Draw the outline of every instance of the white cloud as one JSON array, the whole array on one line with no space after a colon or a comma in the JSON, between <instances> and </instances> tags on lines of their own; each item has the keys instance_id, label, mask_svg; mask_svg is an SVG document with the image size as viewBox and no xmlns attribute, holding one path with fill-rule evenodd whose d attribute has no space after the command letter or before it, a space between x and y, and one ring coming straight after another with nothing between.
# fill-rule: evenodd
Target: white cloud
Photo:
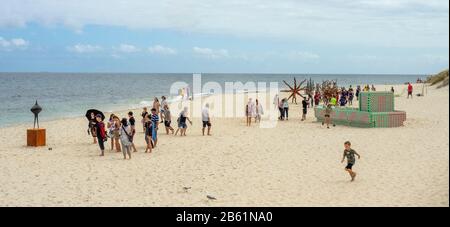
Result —
<instances>
[{"instance_id":1,"label":"white cloud","mask_svg":"<svg viewBox=\"0 0 450 227\"><path fill-rule=\"evenodd\" d=\"M287 57L292 60L306 62L317 61L320 59L320 55L318 55L318 54L305 51L291 51L291 52L287 54Z\"/></svg>"},{"instance_id":2,"label":"white cloud","mask_svg":"<svg viewBox=\"0 0 450 227\"><path fill-rule=\"evenodd\" d=\"M125 53L135 53L140 51L140 49L133 45L127 44L122 44L117 48L113 48L120 52Z\"/></svg>"},{"instance_id":3,"label":"white cloud","mask_svg":"<svg viewBox=\"0 0 450 227\"><path fill-rule=\"evenodd\" d=\"M196 32L212 34L258 37L280 37L284 39L307 39L322 42L387 46L419 47L421 46L448 47L449 33L449 2L445 0L336 0L306 1L286 0L282 1L264 0L218 0L214 1L206 0L136 0L132 1L112 0L67 0L63 1L51 0L18 0L14 1L3 1L0 10L0 26L24 26L28 23L37 23L45 25L64 25L76 31L81 31L85 25L122 26L134 29L165 29L184 32Z\"/></svg>"},{"instance_id":4,"label":"white cloud","mask_svg":"<svg viewBox=\"0 0 450 227\"><path fill-rule=\"evenodd\" d=\"M10 51L18 49L21 50L25 49L29 46L29 42L21 38L14 38L9 40L5 39L2 37L0 37L0 50L3 50Z\"/></svg>"},{"instance_id":5,"label":"white cloud","mask_svg":"<svg viewBox=\"0 0 450 227\"><path fill-rule=\"evenodd\" d=\"M203 57L205 57L211 59L225 58L230 57L228 50L224 49L216 49L218 50L208 48L194 47L193 48L193 52L197 55Z\"/></svg>"},{"instance_id":6,"label":"white cloud","mask_svg":"<svg viewBox=\"0 0 450 227\"><path fill-rule=\"evenodd\" d=\"M68 51L80 54L89 53L93 53L98 52L102 50L102 47L97 45L81 44L76 44L76 45L68 47L67 48Z\"/></svg>"},{"instance_id":7,"label":"white cloud","mask_svg":"<svg viewBox=\"0 0 450 227\"><path fill-rule=\"evenodd\" d=\"M175 49L167 47L160 45L156 45L148 48L149 52L154 54L169 55L176 55L177 53L177 51Z\"/></svg>"},{"instance_id":8,"label":"white cloud","mask_svg":"<svg viewBox=\"0 0 450 227\"><path fill-rule=\"evenodd\" d=\"M448 64L449 60L449 56L447 55L438 55L430 54L426 54L422 56L422 60L423 58L427 63L432 64Z\"/></svg>"}]
</instances>

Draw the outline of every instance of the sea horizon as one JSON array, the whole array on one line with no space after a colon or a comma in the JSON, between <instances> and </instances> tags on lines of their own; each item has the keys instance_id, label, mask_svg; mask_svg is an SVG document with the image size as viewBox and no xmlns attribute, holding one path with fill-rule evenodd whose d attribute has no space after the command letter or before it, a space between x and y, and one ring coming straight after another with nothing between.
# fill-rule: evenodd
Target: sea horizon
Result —
<instances>
[{"instance_id":1,"label":"sea horizon","mask_svg":"<svg viewBox=\"0 0 450 227\"><path fill-rule=\"evenodd\" d=\"M39 118L44 121L83 116L85 111L92 108L108 112L141 108L145 106L150 106L154 97L168 96L170 101L175 98L169 95L170 86L176 82L184 82L192 86L192 73L37 73L8 73L0 72L0 87L2 91L0 97L3 101L3 107L0 111L0 115L9 117L2 117L0 121L0 127L8 127L16 124L29 123L34 118L29 110L36 100L44 109ZM291 85L295 76L298 82L311 79L316 83L320 83L324 80L337 80L339 86L370 84L403 84L407 82L415 82L417 78L425 79L426 75L420 74L313 74L292 74L228 73L202 73L202 84L209 82L217 82L222 85L226 82L278 82L279 89L287 88L283 81L284 80ZM149 79L142 83L142 79Z\"/></svg>"}]
</instances>

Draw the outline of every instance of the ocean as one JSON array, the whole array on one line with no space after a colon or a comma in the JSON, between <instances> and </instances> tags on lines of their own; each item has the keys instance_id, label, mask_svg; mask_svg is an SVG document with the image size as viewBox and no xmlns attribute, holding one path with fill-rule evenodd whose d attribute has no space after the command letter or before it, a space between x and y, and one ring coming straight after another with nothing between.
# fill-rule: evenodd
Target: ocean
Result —
<instances>
[{"instance_id":1,"label":"ocean","mask_svg":"<svg viewBox=\"0 0 450 227\"><path fill-rule=\"evenodd\" d=\"M32 126L34 118L30 110L36 100L43 107L43 111L39 114L40 121L71 117L84 116L86 110L93 108L107 112L137 108L150 105L154 97L168 96L171 85L176 82L185 82L192 85L192 74L160 74L156 73L140 74L118 73L0 73L0 127L4 127L19 124L28 123ZM299 81L310 78L317 83L330 79L337 80L339 86L370 84L402 84L406 82L415 82L417 78L425 79L425 75L373 75L306 74L213 74L202 74L202 83L213 81L218 82L224 88L225 82L279 82L280 89L285 88L283 80L292 85L294 76Z\"/></svg>"}]
</instances>

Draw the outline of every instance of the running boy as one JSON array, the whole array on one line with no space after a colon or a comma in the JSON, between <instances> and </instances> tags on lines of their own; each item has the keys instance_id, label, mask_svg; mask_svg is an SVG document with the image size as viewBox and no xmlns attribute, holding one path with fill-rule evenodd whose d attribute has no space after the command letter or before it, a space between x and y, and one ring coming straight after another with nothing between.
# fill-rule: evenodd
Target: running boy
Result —
<instances>
[{"instance_id":1,"label":"running boy","mask_svg":"<svg viewBox=\"0 0 450 227\"><path fill-rule=\"evenodd\" d=\"M355 163L355 155L359 157L357 158L360 159L360 155L354 150L351 147L351 145L350 141L346 141L344 144L345 149L343 155L343 157L341 163L343 163L346 157L347 159L347 166L345 167L345 171L346 171L350 174L351 178L351 181L355 181L354 180L356 176L356 172L353 171L352 168Z\"/></svg>"}]
</instances>

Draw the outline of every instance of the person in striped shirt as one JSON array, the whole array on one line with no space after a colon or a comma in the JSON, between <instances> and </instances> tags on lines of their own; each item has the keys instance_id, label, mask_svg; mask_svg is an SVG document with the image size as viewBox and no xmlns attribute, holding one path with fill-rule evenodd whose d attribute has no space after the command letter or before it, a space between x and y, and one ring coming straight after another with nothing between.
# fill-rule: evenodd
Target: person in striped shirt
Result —
<instances>
[{"instance_id":1,"label":"person in striped shirt","mask_svg":"<svg viewBox=\"0 0 450 227\"><path fill-rule=\"evenodd\" d=\"M157 143L157 132L159 124L159 119L160 119L156 108L152 108L151 111L151 116L150 118L153 124L152 136L153 138L154 143L154 147L156 147Z\"/></svg>"}]
</instances>

